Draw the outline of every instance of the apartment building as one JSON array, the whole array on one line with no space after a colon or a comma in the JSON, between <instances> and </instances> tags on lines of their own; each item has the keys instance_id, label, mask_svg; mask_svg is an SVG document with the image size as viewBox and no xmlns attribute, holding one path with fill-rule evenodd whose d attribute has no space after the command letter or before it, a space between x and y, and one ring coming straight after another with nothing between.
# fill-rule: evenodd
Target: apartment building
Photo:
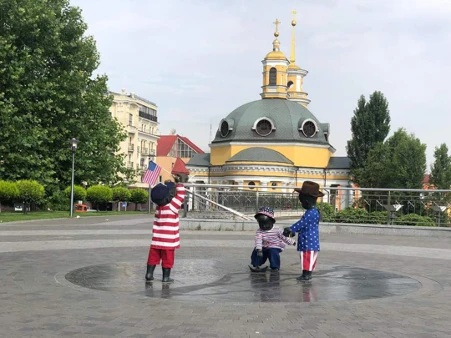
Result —
<instances>
[{"instance_id":1,"label":"apartment building","mask_svg":"<svg viewBox=\"0 0 451 338\"><path fill-rule=\"evenodd\" d=\"M116 118L121 123L128 134L128 138L120 144L121 152L127 154L125 158L125 163L128 168L136 171L136 176L135 180L139 183L143 174L147 168L149 160L153 160L156 155L157 143L159 136L157 109L156 104L133 93L126 93L124 88L121 93L110 92L114 97L113 103L110 110L113 118Z\"/></svg>"}]
</instances>

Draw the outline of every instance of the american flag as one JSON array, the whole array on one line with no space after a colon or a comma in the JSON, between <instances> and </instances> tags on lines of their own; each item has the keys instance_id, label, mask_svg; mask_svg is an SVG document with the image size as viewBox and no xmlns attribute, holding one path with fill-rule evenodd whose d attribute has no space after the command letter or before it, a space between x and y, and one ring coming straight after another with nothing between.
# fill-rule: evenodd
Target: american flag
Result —
<instances>
[{"instance_id":1,"label":"american flag","mask_svg":"<svg viewBox=\"0 0 451 338\"><path fill-rule=\"evenodd\" d=\"M161 167L154 162L152 161L150 161L146 172L142 180L143 183L146 183L150 185L154 185L156 182L158 178L161 171Z\"/></svg>"}]
</instances>

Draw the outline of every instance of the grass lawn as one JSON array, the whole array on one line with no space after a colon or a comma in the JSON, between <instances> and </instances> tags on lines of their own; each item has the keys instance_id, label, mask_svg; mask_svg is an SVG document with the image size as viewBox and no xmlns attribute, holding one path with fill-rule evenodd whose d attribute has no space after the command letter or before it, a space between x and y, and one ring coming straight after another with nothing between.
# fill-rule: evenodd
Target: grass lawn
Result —
<instances>
[{"instance_id":1,"label":"grass lawn","mask_svg":"<svg viewBox=\"0 0 451 338\"><path fill-rule=\"evenodd\" d=\"M36 211L25 214L21 212L0 212L0 223L16 221L39 220L61 218L69 218L69 211ZM99 211L101 212L96 212L74 213L74 217L78 216L83 217L102 216L106 216L133 215L139 214L144 215L148 213L144 211L119 211L121 212L113 211Z\"/></svg>"}]
</instances>

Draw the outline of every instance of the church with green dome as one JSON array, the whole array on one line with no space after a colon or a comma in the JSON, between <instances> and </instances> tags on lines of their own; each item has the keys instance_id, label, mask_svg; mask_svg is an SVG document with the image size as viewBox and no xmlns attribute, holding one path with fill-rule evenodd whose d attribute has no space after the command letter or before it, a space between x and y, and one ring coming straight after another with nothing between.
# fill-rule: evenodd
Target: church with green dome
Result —
<instances>
[{"instance_id":1,"label":"church with green dome","mask_svg":"<svg viewBox=\"0 0 451 338\"><path fill-rule=\"evenodd\" d=\"M304 180L314 181L323 188L340 186L351 187L349 172L349 159L345 157L334 157L335 150L330 143L330 125L321 121L306 108L310 102L303 88L303 81L308 72L295 64L295 44L294 31L296 24L295 17L292 22L292 41L290 61L280 50L278 25L281 23L276 19L276 30L274 34L273 50L267 54L263 61L263 82L261 99L244 104L234 110L220 121L214 140L210 144L210 153L196 155L185 165L190 173L190 183L202 183L244 185L248 189L257 189L265 191L292 192L287 186L301 186Z\"/></svg>"}]
</instances>

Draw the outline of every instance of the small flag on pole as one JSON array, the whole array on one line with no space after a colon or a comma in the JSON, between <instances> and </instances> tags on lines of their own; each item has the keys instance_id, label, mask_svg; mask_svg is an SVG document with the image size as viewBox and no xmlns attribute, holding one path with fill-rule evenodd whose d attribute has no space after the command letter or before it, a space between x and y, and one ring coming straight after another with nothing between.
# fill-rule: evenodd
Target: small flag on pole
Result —
<instances>
[{"instance_id":1,"label":"small flag on pole","mask_svg":"<svg viewBox=\"0 0 451 338\"><path fill-rule=\"evenodd\" d=\"M158 178L161 171L161 167L154 162L152 161L150 161L146 172L142 180L143 183L146 183L150 185L154 185L156 183Z\"/></svg>"}]
</instances>

